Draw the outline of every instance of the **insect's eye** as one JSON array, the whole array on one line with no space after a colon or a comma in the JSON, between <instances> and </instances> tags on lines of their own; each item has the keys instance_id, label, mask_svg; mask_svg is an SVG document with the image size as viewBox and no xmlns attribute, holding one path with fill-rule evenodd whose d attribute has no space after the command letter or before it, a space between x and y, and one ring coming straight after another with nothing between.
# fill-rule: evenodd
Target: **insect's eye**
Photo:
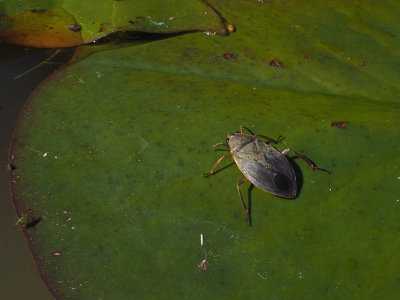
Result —
<instances>
[{"instance_id":1,"label":"insect's eye","mask_svg":"<svg viewBox=\"0 0 400 300\"><path fill-rule=\"evenodd\" d=\"M229 136L226 140L227 145L229 142Z\"/></svg>"}]
</instances>

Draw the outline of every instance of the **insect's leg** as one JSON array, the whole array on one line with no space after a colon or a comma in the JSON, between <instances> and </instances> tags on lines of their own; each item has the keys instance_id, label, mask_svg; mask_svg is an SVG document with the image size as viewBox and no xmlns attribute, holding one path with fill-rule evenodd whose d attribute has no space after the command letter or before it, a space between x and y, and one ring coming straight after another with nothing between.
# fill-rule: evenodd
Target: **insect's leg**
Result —
<instances>
[{"instance_id":1,"label":"insect's leg","mask_svg":"<svg viewBox=\"0 0 400 300\"><path fill-rule=\"evenodd\" d=\"M246 222L247 224L249 213L249 211L243 199L240 189L240 185L247 182L249 180L246 178L244 178L240 180L237 184L238 185L236 185L239 196L242 203L243 208L246 214Z\"/></svg>"},{"instance_id":2,"label":"insect's leg","mask_svg":"<svg viewBox=\"0 0 400 300\"><path fill-rule=\"evenodd\" d=\"M221 145L229 149L229 144L228 144L224 142L220 142L215 144L212 146L213 151L217 146Z\"/></svg>"},{"instance_id":3,"label":"insect's leg","mask_svg":"<svg viewBox=\"0 0 400 300\"><path fill-rule=\"evenodd\" d=\"M260 137L265 139L276 144L280 142L283 138L282 136L279 136L278 139L275 140L275 139L262 135L255 135L255 137Z\"/></svg>"},{"instance_id":4,"label":"insect's leg","mask_svg":"<svg viewBox=\"0 0 400 300\"><path fill-rule=\"evenodd\" d=\"M293 152L299 157L305 161L310 167L313 170L318 170L323 171L329 174L330 174L330 171L327 170L322 168L317 167L314 162L313 162L309 159L296 151L290 148L288 148L284 150L283 149L282 154L286 156L288 152L292 151Z\"/></svg>"},{"instance_id":5,"label":"insect's leg","mask_svg":"<svg viewBox=\"0 0 400 300\"><path fill-rule=\"evenodd\" d=\"M240 125L240 133L243 133L243 127L244 126Z\"/></svg>"},{"instance_id":6,"label":"insect's leg","mask_svg":"<svg viewBox=\"0 0 400 300\"><path fill-rule=\"evenodd\" d=\"M210 172L208 173L202 174L203 176L208 177L214 174L215 172L215 170L222 160L226 158L232 158L232 155L230 154L226 154L228 155L225 155L219 158L212 168Z\"/></svg>"}]
</instances>

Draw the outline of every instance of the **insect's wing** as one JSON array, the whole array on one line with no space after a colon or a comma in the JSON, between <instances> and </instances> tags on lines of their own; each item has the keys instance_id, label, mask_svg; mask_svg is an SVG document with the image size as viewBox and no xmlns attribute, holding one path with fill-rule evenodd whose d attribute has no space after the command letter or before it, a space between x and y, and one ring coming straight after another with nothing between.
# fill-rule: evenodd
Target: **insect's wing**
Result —
<instances>
[{"instance_id":1,"label":"insect's wing","mask_svg":"<svg viewBox=\"0 0 400 300\"><path fill-rule=\"evenodd\" d=\"M241 149L241 151L233 155L236 163L241 171L248 180L260 189L275 195L286 198L295 198L297 191L296 177L292 166L282 153L281 153L276 149L256 139L254 142L247 145Z\"/></svg>"}]
</instances>

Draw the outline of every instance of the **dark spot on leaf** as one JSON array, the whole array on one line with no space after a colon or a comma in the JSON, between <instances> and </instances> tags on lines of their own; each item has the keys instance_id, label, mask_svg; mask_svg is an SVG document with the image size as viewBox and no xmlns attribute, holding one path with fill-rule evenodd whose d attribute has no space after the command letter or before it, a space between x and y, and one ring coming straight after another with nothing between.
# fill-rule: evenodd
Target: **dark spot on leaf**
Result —
<instances>
[{"instance_id":1,"label":"dark spot on leaf","mask_svg":"<svg viewBox=\"0 0 400 300\"><path fill-rule=\"evenodd\" d=\"M236 54L230 51L227 52L222 55L223 58L229 60L234 59L238 56Z\"/></svg>"},{"instance_id":2,"label":"dark spot on leaf","mask_svg":"<svg viewBox=\"0 0 400 300\"><path fill-rule=\"evenodd\" d=\"M68 24L68 29L74 32L80 32L81 30L81 26L80 26L77 24L70 24L69 26Z\"/></svg>"},{"instance_id":3,"label":"dark spot on leaf","mask_svg":"<svg viewBox=\"0 0 400 300\"><path fill-rule=\"evenodd\" d=\"M45 9L34 9L30 10L32 13L43 13L47 10Z\"/></svg>"},{"instance_id":4,"label":"dark spot on leaf","mask_svg":"<svg viewBox=\"0 0 400 300\"><path fill-rule=\"evenodd\" d=\"M144 19L144 17L140 16L138 18L137 16L135 20L129 20L128 22L132 24L134 24Z\"/></svg>"},{"instance_id":5,"label":"dark spot on leaf","mask_svg":"<svg viewBox=\"0 0 400 300\"><path fill-rule=\"evenodd\" d=\"M268 65L273 67L280 68L281 68L281 63L275 58L271 59L268 63Z\"/></svg>"},{"instance_id":6,"label":"dark spot on leaf","mask_svg":"<svg viewBox=\"0 0 400 300\"><path fill-rule=\"evenodd\" d=\"M330 126L332 127L336 127L340 129L346 129L349 122L347 121L334 121L332 122L331 122Z\"/></svg>"}]
</instances>

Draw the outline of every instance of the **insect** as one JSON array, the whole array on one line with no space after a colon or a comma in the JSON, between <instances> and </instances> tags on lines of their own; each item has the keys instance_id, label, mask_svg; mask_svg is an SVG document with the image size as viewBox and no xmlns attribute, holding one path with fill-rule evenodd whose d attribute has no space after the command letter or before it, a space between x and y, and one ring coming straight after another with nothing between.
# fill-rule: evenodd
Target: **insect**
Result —
<instances>
[{"instance_id":1,"label":"insect","mask_svg":"<svg viewBox=\"0 0 400 300\"><path fill-rule=\"evenodd\" d=\"M42 217L36 218L36 219L32 217L27 215L23 215L17 220L16 225L20 225L24 228L26 229L33 228L42 221Z\"/></svg>"},{"instance_id":2,"label":"insect","mask_svg":"<svg viewBox=\"0 0 400 300\"><path fill-rule=\"evenodd\" d=\"M31 219L32 218L27 215L23 215L17 220L16 225L22 225L24 227L27 225L25 224L29 224L31 220Z\"/></svg>"},{"instance_id":3,"label":"insect","mask_svg":"<svg viewBox=\"0 0 400 300\"><path fill-rule=\"evenodd\" d=\"M240 132L232 133L228 134L228 137L225 142L218 143L212 146L213 150L218 146L224 146L230 150L230 154L222 156L214 165L209 173L203 174L203 176L207 177L215 174L215 170L222 160L228 158L233 159L239 169L245 177L238 182L236 186L243 208L246 214L246 222L250 213L243 199L240 189L240 185L248 181L262 190L277 196L284 198L294 199L297 195L297 185L295 173L293 167L286 157L289 151L293 151L296 155L302 159L314 170L318 170L331 173L325 169L317 167L311 160L292 149L288 148L281 152L266 143L260 141L258 138L263 138L275 144L282 140L279 136L278 141L263 135L251 135L243 133L243 127L240 125Z\"/></svg>"}]
</instances>

